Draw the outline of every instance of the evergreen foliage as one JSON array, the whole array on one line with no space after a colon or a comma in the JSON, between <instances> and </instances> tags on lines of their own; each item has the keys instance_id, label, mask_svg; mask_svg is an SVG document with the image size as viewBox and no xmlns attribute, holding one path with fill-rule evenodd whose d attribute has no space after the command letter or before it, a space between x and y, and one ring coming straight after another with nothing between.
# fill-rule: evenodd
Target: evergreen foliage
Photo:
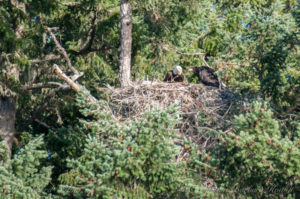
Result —
<instances>
[{"instance_id":1,"label":"evergreen foliage","mask_svg":"<svg viewBox=\"0 0 300 199\"><path fill-rule=\"evenodd\" d=\"M39 136L32 140L23 148L21 148L17 154L15 154L13 158L9 160L2 159L0 162L0 177L1 185L0 192L4 198L44 198L49 194L43 191L51 181L51 174L52 166L47 167L42 164L48 156L47 152L39 149L43 144L43 137ZM7 147L1 147L1 151Z\"/></svg>"},{"instance_id":2,"label":"evergreen foliage","mask_svg":"<svg viewBox=\"0 0 300 199\"><path fill-rule=\"evenodd\" d=\"M231 54L226 56L222 51L223 62L220 66L226 80L231 85L235 87L239 94L249 94L256 96L270 97L273 102L282 107L287 107L295 103L295 99L293 97L299 85L299 67L298 69L299 56L296 44L298 40L298 33L296 27L295 19L291 12L285 13L285 5L278 0L266 7L262 7L254 8L246 4L240 5L232 11L237 18L242 9L245 14L239 23L239 31L236 31L235 34L230 33L224 38L224 43L229 44L224 50Z\"/></svg>"},{"instance_id":3,"label":"evergreen foliage","mask_svg":"<svg viewBox=\"0 0 300 199\"><path fill-rule=\"evenodd\" d=\"M0 97L13 96L16 101L16 136L12 156L8 155L4 142L0 142L0 198L217 198L300 198L300 122L299 118L300 62L299 46L300 0L188 0L131 0L132 8L133 37L131 77L133 81L146 80L162 80L166 73L176 65L182 65L188 83L197 83L195 77L185 71L192 66L209 65L227 86L227 90L234 93L234 99L222 118L210 118L199 112L196 119L199 131L180 139L177 125L182 122L181 111L176 105L164 110L150 110L141 118L116 118L111 112L107 85L118 87L118 68L120 41L120 1L116 0L40 0L0 0ZM66 75L73 74L46 27L51 28L59 43L66 51L72 66L85 74L74 81L88 89L77 94L54 74L52 64L58 64ZM201 138L212 135L218 137L213 149L200 151L198 141L186 137ZM177 160L179 152L187 153L184 159ZM90 93L97 98L96 103L89 100ZM211 128L206 135L200 129ZM205 182L212 182L210 187L204 187ZM248 101L255 101L249 109ZM1 106L0 113L5 113ZM222 128L220 123L227 123Z\"/></svg>"},{"instance_id":4,"label":"evergreen foliage","mask_svg":"<svg viewBox=\"0 0 300 199\"><path fill-rule=\"evenodd\" d=\"M279 122L273 118L273 113L266 103L254 102L251 107L249 112L235 117L235 129L219 135L222 137L219 145L211 154L212 158L211 163L215 168L215 172L216 180L219 184L221 189L229 189L239 194L256 198L260 198L264 197L271 198L282 196L286 197L295 192L299 187L299 177L300 167L299 169L300 153L299 146L300 136L299 125L293 140L281 134Z\"/></svg>"},{"instance_id":5,"label":"evergreen foliage","mask_svg":"<svg viewBox=\"0 0 300 199\"><path fill-rule=\"evenodd\" d=\"M145 113L142 119L120 123L114 119L108 113L101 111L106 104L86 104L83 98L79 97L78 102L81 108L83 115L95 118L81 121L82 127L88 129L86 143L82 155L76 159L68 159L68 167L72 170L58 177L61 183L59 193L63 195L71 195L76 198L86 197L97 198L176 198L194 197L201 195L209 195L197 190L195 182L189 175L187 170L187 164L184 162L176 162L175 156L179 151L181 147L174 144L174 139L177 131L173 128L179 121L179 112L177 106L172 106L164 111L152 111ZM187 189L183 189L186 185Z\"/></svg>"}]
</instances>

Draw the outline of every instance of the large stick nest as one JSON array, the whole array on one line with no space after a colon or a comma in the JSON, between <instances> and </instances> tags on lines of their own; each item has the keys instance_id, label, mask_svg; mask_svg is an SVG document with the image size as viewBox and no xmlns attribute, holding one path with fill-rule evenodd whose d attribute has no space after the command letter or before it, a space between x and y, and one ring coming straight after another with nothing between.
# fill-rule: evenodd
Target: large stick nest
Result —
<instances>
[{"instance_id":1,"label":"large stick nest","mask_svg":"<svg viewBox=\"0 0 300 199\"><path fill-rule=\"evenodd\" d=\"M178 104L182 110L181 115L183 119L182 123L177 127L180 129L180 133L186 136L190 136L198 143L205 143L205 147L207 147L207 140L203 136L206 131L223 129L225 124L226 123L222 122L230 107L233 96L230 92L213 87L202 85L204 84L178 83L150 82L141 82L125 88L111 89L110 101L112 105L112 109L115 116L122 120L130 119L140 117L145 111L153 109L163 109L173 104Z\"/></svg>"},{"instance_id":2,"label":"large stick nest","mask_svg":"<svg viewBox=\"0 0 300 199\"><path fill-rule=\"evenodd\" d=\"M225 120L226 115L229 113L233 103L233 94L227 91L201 84L181 83L147 82L141 82L125 88L116 88L118 89L109 88L111 92L110 99L111 107L114 115L121 120L136 118L140 117L145 111L153 109L164 109L173 104L180 105L182 121L177 127L179 130L179 138L175 140L175 143L184 146L181 151L176 156L177 162L185 161L189 154L189 150L186 150L184 139L189 138L198 145L198 152L213 149L217 143L217 137L215 132L219 130L224 130L228 128L228 121ZM207 186L216 187L216 185L211 178L205 177L202 182Z\"/></svg>"}]
</instances>

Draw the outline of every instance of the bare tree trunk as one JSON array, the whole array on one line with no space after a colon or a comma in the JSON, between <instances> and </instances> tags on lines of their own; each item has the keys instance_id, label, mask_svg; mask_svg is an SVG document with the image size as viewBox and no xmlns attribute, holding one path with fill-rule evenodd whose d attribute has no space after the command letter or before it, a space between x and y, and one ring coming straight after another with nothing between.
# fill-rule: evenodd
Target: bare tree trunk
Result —
<instances>
[{"instance_id":1,"label":"bare tree trunk","mask_svg":"<svg viewBox=\"0 0 300 199\"><path fill-rule=\"evenodd\" d=\"M14 97L0 96L0 135L3 139L8 150L8 154L10 158L11 154L11 151L13 142L15 135L15 119L16 107Z\"/></svg>"},{"instance_id":2,"label":"bare tree trunk","mask_svg":"<svg viewBox=\"0 0 300 199\"><path fill-rule=\"evenodd\" d=\"M120 54L119 67L119 79L120 85L121 87L125 87L130 85L130 78L131 58L132 34L132 14L131 5L129 0L120 0L120 12L121 32L121 36L120 40L121 44Z\"/></svg>"},{"instance_id":3,"label":"bare tree trunk","mask_svg":"<svg viewBox=\"0 0 300 199\"><path fill-rule=\"evenodd\" d=\"M4 140L6 146L8 150L8 157L11 157L12 147L16 132L15 130L16 110L15 96L14 95L5 85L0 84L0 136L2 140ZM4 81L10 81L10 79L13 79L18 80L19 78L19 71L16 65L12 64L8 61L5 61L5 59L1 59L3 60L0 60L0 67L5 69L6 70L6 74L5 75L8 79Z\"/></svg>"},{"instance_id":4,"label":"bare tree trunk","mask_svg":"<svg viewBox=\"0 0 300 199\"><path fill-rule=\"evenodd\" d=\"M15 98L8 89L4 86L0 85L0 89L3 91L0 94L0 136L4 141L9 153L8 156L10 157L11 155L13 142L16 134L15 128L16 112L16 107ZM6 59L0 60L0 67L5 69L6 73L5 75L8 79L6 80L12 79L19 80L19 70L17 65L11 64L8 58ZM14 32L17 38L22 38L22 32L25 26L21 23L18 24L16 18L13 18L13 26ZM18 8L26 14L25 3L21 2L21 3L17 0L10 0L11 5ZM13 55L17 57L19 56L18 50Z\"/></svg>"}]
</instances>

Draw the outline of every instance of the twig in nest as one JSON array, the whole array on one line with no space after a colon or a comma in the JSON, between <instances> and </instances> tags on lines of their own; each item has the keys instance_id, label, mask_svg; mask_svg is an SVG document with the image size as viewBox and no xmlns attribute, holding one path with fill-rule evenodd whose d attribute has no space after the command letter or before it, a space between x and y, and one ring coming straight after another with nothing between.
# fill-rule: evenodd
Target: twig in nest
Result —
<instances>
[{"instance_id":1,"label":"twig in nest","mask_svg":"<svg viewBox=\"0 0 300 199\"><path fill-rule=\"evenodd\" d=\"M231 102L229 107L225 113L222 117L223 120L228 113L231 108L233 103Z\"/></svg>"},{"instance_id":2,"label":"twig in nest","mask_svg":"<svg viewBox=\"0 0 300 199\"><path fill-rule=\"evenodd\" d=\"M205 141L203 145L204 145L203 148L206 148L208 140L209 141L211 137L211 136L209 136L206 141Z\"/></svg>"}]
</instances>

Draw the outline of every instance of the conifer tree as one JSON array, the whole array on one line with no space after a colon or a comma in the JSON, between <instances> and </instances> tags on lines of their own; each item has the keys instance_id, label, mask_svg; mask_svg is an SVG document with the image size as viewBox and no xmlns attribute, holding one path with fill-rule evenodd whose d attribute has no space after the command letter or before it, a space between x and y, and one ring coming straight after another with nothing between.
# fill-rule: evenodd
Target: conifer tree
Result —
<instances>
[{"instance_id":1,"label":"conifer tree","mask_svg":"<svg viewBox=\"0 0 300 199\"><path fill-rule=\"evenodd\" d=\"M225 190L227 189L236 194L257 198L266 197L296 197L297 191L299 187L300 157L300 152L299 148L300 142L300 126L299 124L293 140L281 134L279 122L273 118L273 113L266 103L254 102L250 108L249 112L235 117L235 127L233 131L229 131L222 133L219 146L211 153L212 157L211 164L215 166L216 172L214 175L217 176L216 182L219 183L220 188Z\"/></svg>"},{"instance_id":2,"label":"conifer tree","mask_svg":"<svg viewBox=\"0 0 300 199\"><path fill-rule=\"evenodd\" d=\"M68 165L70 171L61 175L59 179L61 183L59 193L63 195L71 195L76 198L81 197L100 198L117 198L121 197L130 198L146 198L150 197L177 198L194 197L208 195L213 193L203 191L192 178L194 174L187 170L187 164L184 162L176 162L175 157L182 146L175 145L174 140L176 136L174 127L179 121L177 106L172 106L164 111L152 111L145 113L142 119L129 120L121 124L113 118L109 113L102 111L106 104L100 101L95 104L87 103L86 98L82 95L78 97L78 104L81 108L82 113L87 119L81 118L81 127L77 130L87 130L88 133L84 150L79 158L68 159Z\"/></svg>"},{"instance_id":3,"label":"conifer tree","mask_svg":"<svg viewBox=\"0 0 300 199\"><path fill-rule=\"evenodd\" d=\"M8 154L6 152L7 148L1 145L1 155L0 168L0 196L6 198L39 198L50 197L46 191L44 190L48 185L51 180L51 173L52 167L50 166L47 167L43 165L44 160L48 157L48 153L44 150L38 149L44 144L42 135L30 141L24 148L21 148L19 152L13 156L13 158L8 160L2 157Z\"/></svg>"}]
</instances>

